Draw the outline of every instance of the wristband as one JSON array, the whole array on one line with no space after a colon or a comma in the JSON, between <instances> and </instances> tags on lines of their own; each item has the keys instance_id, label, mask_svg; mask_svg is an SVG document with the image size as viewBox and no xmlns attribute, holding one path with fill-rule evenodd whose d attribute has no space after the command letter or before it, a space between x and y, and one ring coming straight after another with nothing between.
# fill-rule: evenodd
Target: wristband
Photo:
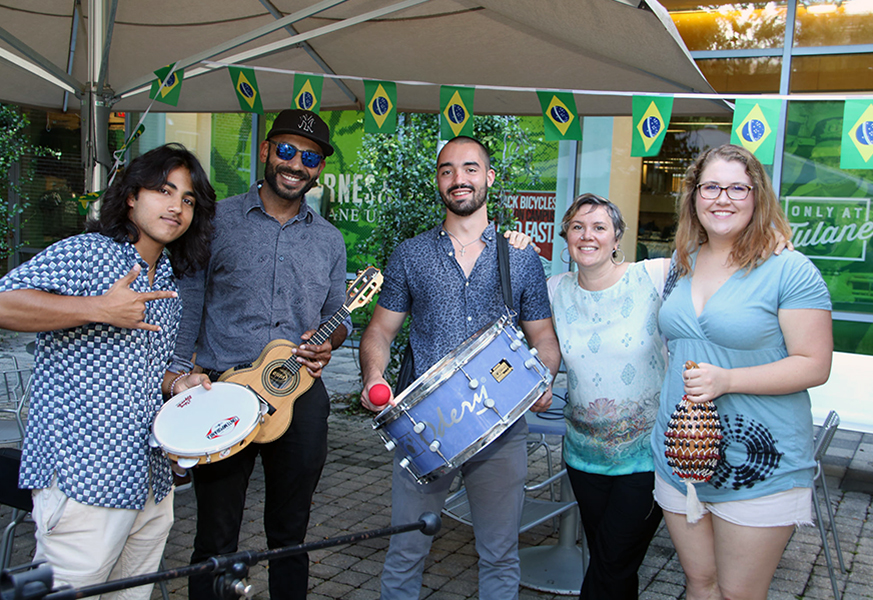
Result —
<instances>
[{"instance_id":1,"label":"wristband","mask_svg":"<svg viewBox=\"0 0 873 600\"><path fill-rule=\"evenodd\" d=\"M170 397L171 397L175 395L175 386L178 381L184 377L188 376L190 373L186 372L180 374L176 377L173 380L170 387L170 393L169 391Z\"/></svg>"}]
</instances>

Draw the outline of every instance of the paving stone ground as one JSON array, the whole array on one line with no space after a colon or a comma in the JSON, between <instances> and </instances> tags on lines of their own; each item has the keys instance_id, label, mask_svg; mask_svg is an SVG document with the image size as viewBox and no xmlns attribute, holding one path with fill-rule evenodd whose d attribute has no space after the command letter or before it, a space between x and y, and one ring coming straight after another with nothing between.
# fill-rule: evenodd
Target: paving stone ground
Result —
<instances>
[{"instance_id":1,"label":"paving stone ground","mask_svg":"<svg viewBox=\"0 0 873 600\"><path fill-rule=\"evenodd\" d=\"M337 352L325 375L325 383L335 399L330 424L328 460L314 499L307 541L315 541L387 527L390 523L391 458L372 429L371 417L345 412L346 396L361 389L356 349L344 347ZM825 471L848 574L838 573L839 588L845 599L873 598L873 521L870 508L873 501L873 436L841 430L834 439L825 461ZM378 598L379 577L389 539L375 538L364 541L311 552L310 600L368 600ZM477 598L477 569L472 528L445 516L426 566L421 597L436 600L471 600ZM783 556L768 595L771 600L822 599L834 597L817 527L798 528ZM684 575L669 536L662 524L651 545L640 572L640 599L651 600L684 598ZM175 495L175 523L167 542L164 561L168 569L188 564L194 536L196 507L192 490ZM264 550L266 546L262 528L264 476L258 465L251 479L239 550ZM30 358L24 347L33 337L0 331L0 370L11 368L11 355L28 365ZM559 543L558 528L548 521L520 535L522 548ZM12 565L29 563L33 550L33 524L27 521L17 529ZM266 568L260 564L252 568L249 577L256 600L268 600ZM530 480L542 480L546 470L542 449L530 456ZM187 581L178 578L167 583L170 600L187 600ZM521 588L520 597L525 600L547 600L567 597ZM555 465L560 464L560 438L547 435ZM0 525L9 522L10 508L0 506ZM156 586L152 599L162 598Z\"/></svg>"}]
</instances>

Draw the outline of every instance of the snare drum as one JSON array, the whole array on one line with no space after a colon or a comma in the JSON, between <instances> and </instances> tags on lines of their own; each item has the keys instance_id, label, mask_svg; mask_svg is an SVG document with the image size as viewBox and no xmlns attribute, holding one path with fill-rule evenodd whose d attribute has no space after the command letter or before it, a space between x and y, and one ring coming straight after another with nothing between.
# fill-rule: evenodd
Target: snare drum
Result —
<instances>
[{"instance_id":1,"label":"snare drum","mask_svg":"<svg viewBox=\"0 0 873 600\"><path fill-rule=\"evenodd\" d=\"M222 460L240 451L252 442L256 435L268 406L249 388L235 383L213 382L210 390L197 386L175 395L164 404L157 414L153 426L154 445L160 446L169 458L185 468Z\"/></svg>"},{"instance_id":2,"label":"snare drum","mask_svg":"<svg viewBox=\"0 0 873 600\"><path fill-rule=\"evenodd\" d=\"M478 332L434 365L398 396L396 405L385 409L375 417L373 426L379 433L389 451L397 448L404 455L400 462L420 484L432 481L462 464L498 437L525 413L547 389L551 377L549 371L536 355L536 349L528 349L523 340L523 334L513 326L508 316L504 316Z\"/></svg>"}]
</instances>

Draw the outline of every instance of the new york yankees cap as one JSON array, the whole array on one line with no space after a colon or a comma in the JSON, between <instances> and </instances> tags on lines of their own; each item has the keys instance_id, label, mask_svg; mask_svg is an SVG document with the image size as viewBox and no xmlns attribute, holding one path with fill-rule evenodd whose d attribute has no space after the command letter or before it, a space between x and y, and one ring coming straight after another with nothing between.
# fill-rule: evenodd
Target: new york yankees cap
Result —
<instances>
[{"instance_id":1,"label":"new york yankees cap","mask_svg":"<svg viewBox=\"0 0 873 600\"><path fill-rule=\"evenodd\" d=\"M335 152L329 141L329 130L327 124L314 112L298 109L286 109L279 113L266 137L269 139L275 135L284 134L298 135L309 139L317 143L323 150L325 157L331 156Z\"/></svg>"}]
</instances>

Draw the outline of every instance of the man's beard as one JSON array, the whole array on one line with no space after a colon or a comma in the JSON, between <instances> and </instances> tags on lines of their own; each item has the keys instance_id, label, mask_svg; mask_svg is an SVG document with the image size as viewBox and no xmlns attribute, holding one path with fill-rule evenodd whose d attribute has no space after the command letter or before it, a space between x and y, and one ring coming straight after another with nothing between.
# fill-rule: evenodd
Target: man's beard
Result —
<instances>
[{"instance_id":1,"label":"man's beard","mask_svg":"<svg viewBox=\"0 0 873 600\"><path fill-rule=\"evenodd\" d=\"M450 188L445 195L441 194L441 198L449 211L458 216L465 217L474 213L484 205L487 199L487 188L477 190L471 186L465 185L458 185ZM473 197L465 204L459 204L450 200L451 193L458 189L468 189L473 191Z\"/></svg>"},{"instance_id":2,"label":"man's beard","mask_svg":"<svg viewBox=\"0 0 873 600\"><path fill-rule=\"evenodd\" d=\"M264 177L266 182L276 195L288 201L294 201L303 198L307 192L315 186L317 179L312 178L305 172L288 168L278 169L272 164L268 162L265 166L265 173ZM306 184L297 192L290 191L279 186L278 181L278 177L279 173L289 174L298 177L302 180L307 180Z\"/></svg>"}]
</instances>

